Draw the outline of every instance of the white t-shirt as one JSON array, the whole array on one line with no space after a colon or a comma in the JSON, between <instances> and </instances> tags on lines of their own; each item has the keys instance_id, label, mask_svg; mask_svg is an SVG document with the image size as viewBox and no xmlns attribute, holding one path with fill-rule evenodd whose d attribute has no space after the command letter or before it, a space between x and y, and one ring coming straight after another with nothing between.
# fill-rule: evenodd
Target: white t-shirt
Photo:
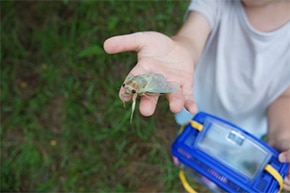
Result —
<instances>
[{"instance_id":1,"label":"white t-shirt","mask_svg":"<svg viewBox=\"0 0 290 193\"><path fill-rule=\"evenodd\" d=\"M211 27L211 32L203 52L195 71L194 90L194 97L200 111L210 113L227 120L237 125L258 137L260 137L265 134L267 129L266 110L269 105L290 86L290 24L289 22L277 30L267 33L258 31L251 26L243 8L241 1L235 0L192 0L189 9L199 12L207 18ZM193 116L184 112L176 115L176 120L180 123Z\"/></svg>"}]
</instances>

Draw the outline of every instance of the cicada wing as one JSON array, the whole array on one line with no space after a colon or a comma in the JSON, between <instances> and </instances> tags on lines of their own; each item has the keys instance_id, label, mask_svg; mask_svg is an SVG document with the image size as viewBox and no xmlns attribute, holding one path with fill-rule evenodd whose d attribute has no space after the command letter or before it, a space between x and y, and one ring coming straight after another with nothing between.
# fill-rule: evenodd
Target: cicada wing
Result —
<instances>
[{"instance_id":1,"label":"cicada wing","mask_svg":"<svg viewBox=\"0 0 290 193\"><path fill-rule=\"evenodd\" d=\"M166 81L165 77L161 74L155 73L151 74L145 74L145 76L144 78L148 80L148 84L144 87L144 92L159 93L169 93L177 91L179 88L179 86L178 85L174 83L170 83Z\"/></svg>"}]
</instances>

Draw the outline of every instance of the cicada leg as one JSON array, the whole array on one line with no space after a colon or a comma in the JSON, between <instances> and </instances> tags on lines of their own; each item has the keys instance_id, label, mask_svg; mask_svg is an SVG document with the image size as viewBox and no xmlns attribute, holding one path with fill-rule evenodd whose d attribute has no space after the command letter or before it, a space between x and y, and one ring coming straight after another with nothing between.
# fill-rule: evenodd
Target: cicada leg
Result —
<instances>
[{"instance_id":1,"label":"cicada leg","mask_svg":"<svg viewBox=\"0 0 290 193\"><path fill-rule=\"evenodd\" d=\"M136 104L136 100L138 95L136 92L134 95L133 93L132 100L132 110L130 120L130 125L132 122L132 120L135 108Z\"/></svg>"},{"instance_id":2,"label":"cicada leg","mask_svg":"<svg viewBox=\"0 0 290 193\"><path fill-rule=\"evenodd\" d=\"M147 93L144 93L140 96L143 96L155 103L157 104L157 101L152 99L150 96L160 96L163 94L157 93L145 92Z\"/></svg>"}]
</instances>

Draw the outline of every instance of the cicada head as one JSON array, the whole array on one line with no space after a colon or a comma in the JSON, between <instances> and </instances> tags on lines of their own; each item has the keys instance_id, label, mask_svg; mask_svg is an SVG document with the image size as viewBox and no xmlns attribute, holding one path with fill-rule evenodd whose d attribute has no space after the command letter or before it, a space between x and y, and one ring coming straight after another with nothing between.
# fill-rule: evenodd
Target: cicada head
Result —
<instances>
[{"instance_id":1,"label":"cicada head","mask_svg":"<svg viewBox=\"0 0 290 193\"><path fill-rule=\"evenodd\" d=\"M133 95L137 93L138 95L139 91L139 84L135 81L130 80L125 82L124 82L122 86L123 86L124 90L126 95Z\"/></svg>"}]
</instances>

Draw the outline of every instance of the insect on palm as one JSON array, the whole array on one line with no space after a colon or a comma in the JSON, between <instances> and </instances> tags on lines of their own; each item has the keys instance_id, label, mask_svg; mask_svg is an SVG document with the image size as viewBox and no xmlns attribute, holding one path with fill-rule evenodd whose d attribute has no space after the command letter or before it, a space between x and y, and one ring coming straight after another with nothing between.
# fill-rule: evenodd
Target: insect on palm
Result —
<instances>
[{"instance_id":1,"label":"insect on palm","mask_svg":"<svg viewBox=\"0 0 290 193\"><path fill-rule=\"evenodd\" d=\"M156 73L148 73L146 74L139 75L133 76L129 76L125 81L122 86L124 89L124 93L121 94L122 97L132 97L132 110L130 119L130 123L132 123L132 120L136 104L136 100L138 96L146 96L159 95L167 93L171 93L177 91L179 88L178 84L167 82L165 78L162 74Z\"/></svg>"}]
</instances>

